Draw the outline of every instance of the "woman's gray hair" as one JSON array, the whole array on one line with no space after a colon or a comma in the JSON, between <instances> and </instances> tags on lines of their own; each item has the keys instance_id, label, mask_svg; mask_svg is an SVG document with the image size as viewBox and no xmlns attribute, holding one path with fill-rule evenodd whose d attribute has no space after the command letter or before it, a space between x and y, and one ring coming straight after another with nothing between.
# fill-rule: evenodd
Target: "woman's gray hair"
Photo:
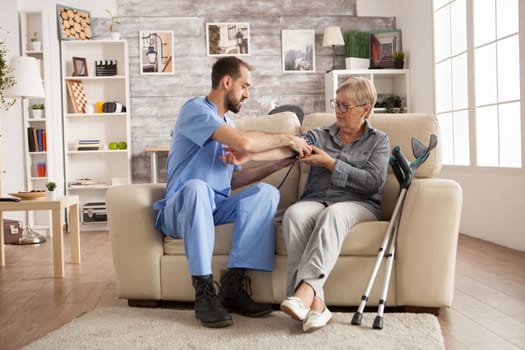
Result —
<instances>
[{"instance_id":1,"label":"woman's gray hair","mask_svg":"<svg viewBox=\"0 0 525 350\"><path fill-rule=\"evenodd\" d=\"M372 110L375 105L377 98L377 93L375 87L369 79L358 76L354 76L356 77L351 77L344 81L336 90L336 94L342 92L348 100L352 101L357 105L371 104L370 112L364 117L368 118Z\"/></svg>"}]
</instances>

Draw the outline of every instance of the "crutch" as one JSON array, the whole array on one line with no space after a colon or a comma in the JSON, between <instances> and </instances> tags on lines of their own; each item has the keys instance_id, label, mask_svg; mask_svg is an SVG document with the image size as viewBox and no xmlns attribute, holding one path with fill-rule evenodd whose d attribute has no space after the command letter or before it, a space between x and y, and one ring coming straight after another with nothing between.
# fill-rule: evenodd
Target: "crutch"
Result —
<instances>
[{"instance_id":1,"label":"crutch","mask_svg":"<svg viewBox=\"0 0 525 350\"><path fill-rule=\"evenodd\" d=\"M428 157L431 151L437 144L437 135L431 134L430 141L428 147L423 144L415 137L412 138L412 148L415 158L414 162L410 163L402 152L399 146L394 147L390 161L393 172L400 185L401 190L390 221L382 243L379 249L375 265L356 313L355 313L351 322L354 325L360 325L366 303L383 259L386 248L390 241L390 247L387 256L387 263L384 283L378 306L378 313L373 324L373 329L382 329L384 308L395 254L395 245L400 217L401 209L404 203L407 191L410 185L415 171Z\"/></svg>"}]
</instances>

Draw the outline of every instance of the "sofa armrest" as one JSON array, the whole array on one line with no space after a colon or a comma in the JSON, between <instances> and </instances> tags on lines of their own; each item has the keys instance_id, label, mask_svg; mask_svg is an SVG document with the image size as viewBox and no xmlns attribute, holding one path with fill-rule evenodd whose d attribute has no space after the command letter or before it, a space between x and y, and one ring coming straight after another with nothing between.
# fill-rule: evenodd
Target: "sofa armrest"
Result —
<instances>
[{"instance_id":1,"label":"sofa armrest","mask_svg":"<svg viewBox=\"0 0 525 350\"><path fill-rule=\"evenodd\" d=\"M452 302L454 286L457 243L462 204L462 191L459 185L453 180L441 179L415 179L409 188L402 211L398 234L396 254L397 305L435 307L450 306Z\"/></svg>"},{"instance_id":2,"label":"sofa armrest","mask_svg":"<svg viewBox=\"0 0 525 350\"><path fill-rule=\"evenodd\" d=\"M152 207L153 203L158 199L162 198L165 192L165 184L134 184L111 187L106 193L106 202L108 213L109 232L112 250L118 297L132 299L146 299L161 300L160 258L163 254L163 236L154 227L156 212Z\"/></svg>"}]
</instances>

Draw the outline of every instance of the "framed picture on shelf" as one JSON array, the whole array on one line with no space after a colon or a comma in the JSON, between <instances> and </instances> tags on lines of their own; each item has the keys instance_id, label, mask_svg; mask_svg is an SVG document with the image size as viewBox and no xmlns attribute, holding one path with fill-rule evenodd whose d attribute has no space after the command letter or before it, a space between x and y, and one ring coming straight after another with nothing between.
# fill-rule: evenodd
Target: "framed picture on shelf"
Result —
<instances>
[{"instance_id":1,"label":"framed picture on shelf","mask_svg":"<svg viewBox=\"0 0 525 350\"><path fill-rule=\"evenodd\" d=\"M284 73L311 73L315 72L315 30L282 30L282 65Z\"/></svg>"},{"instance_id":2,"label":"framed picture on shelf","mask_svg":"<svg viewBox=\"0 0 525 350\"><path fill-rule=\"evenodd\" d=\"M386 31L377 31L371 32L370 39L370 68L394 68L395 66L393 58L393 53L402 50L401 35L401 30L388 30Z\"/></svg>"},{"instance_id":3,"label":"framed picture on shelf","mask_svg":"<svg viewBox=\"0 0 525 350\"><path fill-rule=\"evenodd\" d=\"M71 102L73 107L74 113L85 113L85 109L87 104L87 100L82 82L83 81L77 80L67 80L67 88Z\"/></svg>"},{"instance_id":4,"label":"framed picture on shelf","mask_svg":"<svg viewBox=\"0 0 525 350\"><path fill-rule=\"evenodd\" d=\"M73 76L88 76L87 64L86 63L86 58L82 57L72 57L73 65Z\"/></svg>"},{"instance_id":5,"label":"framed picture on shelf","mask_svg":"<svg viewBox=\"0 0 525 350\"><path fill-rule=\"evenodd\" d=\"M91 19L89 11L79 9L63 5L58 4L56 5L57 15L57 19L60 36L60 40L90 40L94 38L94 34L91 25Z\"/></svg>"},{"instance_id":6,"label":"framed picture on shelf","mask_svg":"<svg viewBox=\"0 0 525 350\"><path fill-rule=\"evenodd\" d=\"M250 28L249 23L206 23L206 34L207 56L224 56L228 55L245 56L250 55Z\"/></svg>"},{"instance_id":7,"label":"framed picture on shelf","mask_svg":"<svg viewBox=\"0 0 525 350\"><path fill-rule=\"evenodd\" d=\"M139 34L140 70L140 74L147 74L174 75L174 66L173 57L174 53L173 40L173 31L140 31Z\"/></svg>"}]
</instances>

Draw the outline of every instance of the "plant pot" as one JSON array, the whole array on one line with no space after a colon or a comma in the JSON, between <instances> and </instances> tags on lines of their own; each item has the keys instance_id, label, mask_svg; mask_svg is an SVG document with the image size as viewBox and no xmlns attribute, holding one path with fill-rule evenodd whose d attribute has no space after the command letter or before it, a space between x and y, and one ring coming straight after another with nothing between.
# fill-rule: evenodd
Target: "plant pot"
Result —
<instances>
[{"instance_id":1,"label":"plant pot","mask_svg":"<svg viewBox=\"0 0 525 350\"><path fill-rule=\"evenodd\" d=\"M354 70L361 69L368 69L369 67L370 62L368 58L366 58L346 57L345 60L346 69L350 70L350 69Z\"/></svg>"},{"instance_id":2,"label":"plant pot","mask_svg":"<svg viewBox=\"0 0 525 350\"><path fill-rule=\"evenodd\" d=\"M403 69L404 67L404 60L402 61L394 61L394 67L397 69Z\"/></svg>"},{"instance_id":3,"label":"plant pot","mask_svg":"<svg viewBox=\"0 0 525 350\"><path fill-rule=\"evenodd\" d=\"M50 200L56 200L56 192L54 191L48 191L47 194L47 199Z\"/></svg>"},{"instance_id":4,"label":"plant pot","mask_svg":"<svg viewBox=\"0 0 525 350\"><path fill-rule=\"evenodd\" d=\"M32 115L34 119L42 119L44 116L44 110L40 109L32 109Z\"/></svg>"},{"instance_id":5,"label":"plant pot","mask_svg":"<svg viewBox=\"0 0 525 350\"><path fill-rule=\"evenodd\" d=\"M119 40L120 38L120 33L118 32L111 32L110 35L111 39L114 40Z\"/></svg>"},{"instance_id":6,"label":"plant pot","mask_svg":"<svg viewBox=\"0 0 525 350\"><path fill-rule=\"evenodd\" d=\"M41 51L42 45L41 47L41 42L39 41L33 41L32 43L31 41L31 46L33 51Z\"/></svg>"}]
</instances>

